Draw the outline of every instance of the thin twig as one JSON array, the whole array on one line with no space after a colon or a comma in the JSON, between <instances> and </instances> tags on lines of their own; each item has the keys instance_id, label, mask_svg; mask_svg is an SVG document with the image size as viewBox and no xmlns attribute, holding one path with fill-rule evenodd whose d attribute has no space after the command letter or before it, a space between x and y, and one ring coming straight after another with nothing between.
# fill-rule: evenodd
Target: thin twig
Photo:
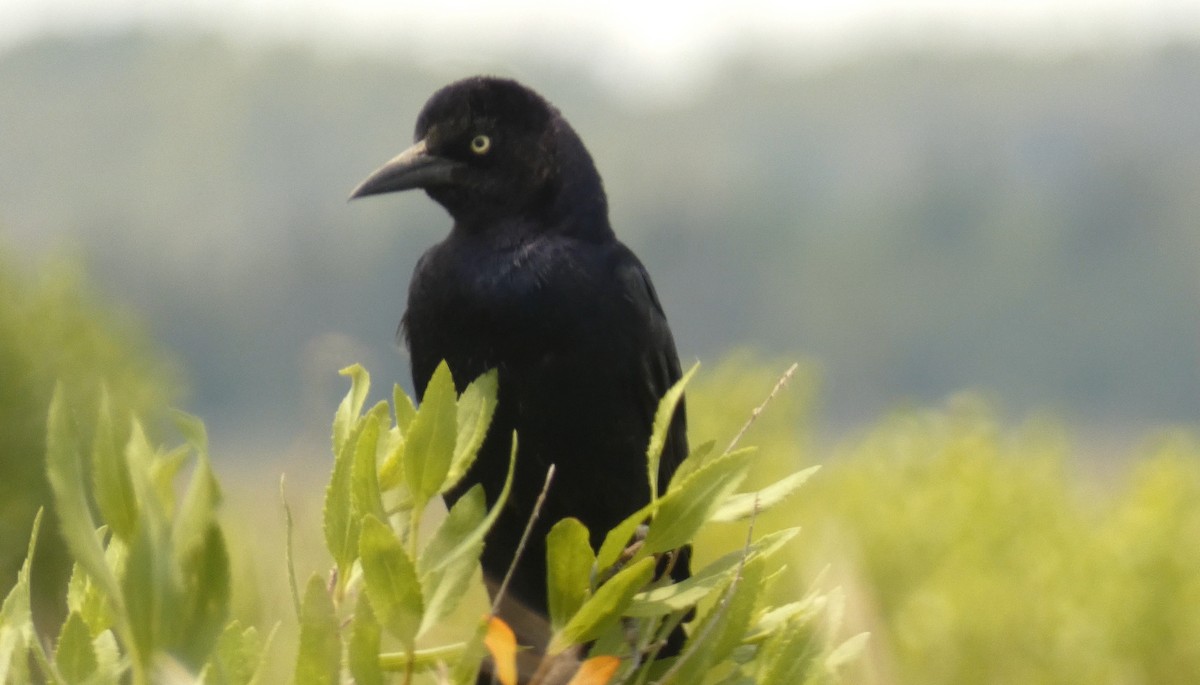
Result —
<instances>
[{"instance_id":1,"label":"thin twig","mask_svg":"<svg viewBox=\"0 0 1200 685\"><path fill-rule=\"evenodd\" d=\"M758 407L754 409L749 418L735 436L727 448L724 453L727 454L732 451L749 428L754 423L765 408L784 387L794 374L798 367L798 363L793 363L784 373L775 385L764 401Z\"/></svg>"},{"instance_id":2,"label":"thin twig","mask_svg":"<svg viewBox=\"0 0 1200 685\"><path fill-rule=\"evenodd\" d=\"M514 573L518 562L523 552L547 495L555 470L555 465L551 464L547 471L543 487L536 500L532 512L520 539L512 560L506 572L502 582L494 598L491 612L494 616L498 611L503 598Z\"/></svg>"},{"instance_id":3,"label":"thin twig","mask_svg":"<svg viewBox=\"0 0 1200 685\"><path fill-rule=\"evenodd\" d=\"M291 510L286 498L285 489L285 475L281 473L279 485L280 499L283 508L285 520L285 563L287 567L289 585L293 607L298 622L301 616L301 601L296 576L294 560L293 535L294 522Z\"/></svg>"}]
</instances>

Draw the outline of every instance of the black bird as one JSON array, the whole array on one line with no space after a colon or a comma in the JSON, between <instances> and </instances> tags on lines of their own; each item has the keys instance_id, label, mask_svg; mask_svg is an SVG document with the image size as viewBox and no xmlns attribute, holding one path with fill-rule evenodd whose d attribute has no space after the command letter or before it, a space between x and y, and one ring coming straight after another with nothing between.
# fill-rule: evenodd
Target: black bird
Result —
<instances>
[{"instance_id":1,"label":"black bird","mask_svg":"<svg viewBox=\"0 0 1200 685\"><path fill-rule=\"evenodd\" d=\"M518 433L518 451L512 495L486 540L482 563L487 578L497 584L508 568L551 463L557 472L508 592L519 604L544 615L547 607L544 536L558 519L575 516L590 529L593 546L598 546L606 532L650 500L645 453L659 399L681 375L675 344L647 270L611 229L602 181L584 144L559 111L535 92L512 80L474 76L448 85L431 96L416 120L414 145L376 171L352 192L354 198L421 187L454 218L450 234L424 254L415 268L399 333L409 346L415 392L421 397L439 361L447 360L460 391L474 378L492 368L498 369L499 399L493 422L475 465L447 499L452 503L473 484L482 482L491 506L505 479L513 429ZM672 421L661 463L658 488L663 489L687 452L685 412L681 403ZM679 580L689 575L685 550L671 572ZM676 633L666 653L677 650L683 633Z\"/></svg>"}]
</instances>

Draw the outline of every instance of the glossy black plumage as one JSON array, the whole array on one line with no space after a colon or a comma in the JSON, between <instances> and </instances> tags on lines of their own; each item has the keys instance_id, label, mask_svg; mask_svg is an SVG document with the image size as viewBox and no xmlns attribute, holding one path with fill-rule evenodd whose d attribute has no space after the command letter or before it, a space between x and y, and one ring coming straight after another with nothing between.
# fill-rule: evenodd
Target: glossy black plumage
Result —
<instances>
[{"instance_id":1,"label":"glossy black plumage","mask_svg":"<svg viewBox=\"0 0 1200 685\"><path fill-rule=\"evenodd\" d=\"M659 397L680 377L680 364L664 312L643 264L612 233L602 182L584 145L559 112L534 92L511 80L477 77L453 83L434 94L417 118L414 146L384 166L354 191L354 197L419 187L448 210L454 221L450 234L421 257L412 279L400 331L409 349L416 392L421 396L437 364L446 358L460 389L491 367L499 370L499 402L491 429L474 467L449 498L452 502L473 483L483 483L491 504L503 483L513 429L519 434L519 449L513 494L485 543L484 574L498 582L509 565L550 463L556 464L556 477L509 591L522 605L544 614L546 608L544 535L558 519L571 515L586 523L597 546L610 528L649 501L645 451ZM683 405L673 419L658 480L663 489L687 451ZM677 578L687 576L686 558L673 571Z\"/></svg>"}]
</instances>

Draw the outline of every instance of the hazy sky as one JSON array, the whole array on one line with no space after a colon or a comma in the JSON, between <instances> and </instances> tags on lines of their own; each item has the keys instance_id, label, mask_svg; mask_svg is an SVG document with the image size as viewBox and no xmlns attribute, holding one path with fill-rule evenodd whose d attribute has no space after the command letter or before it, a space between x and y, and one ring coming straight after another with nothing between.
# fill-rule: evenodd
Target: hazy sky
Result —
<instances>
[{"instance_id":1,"label":"hazy sky","mask_svg":"<svg viewBox=\"0 0 1200 685\"><path fill-rule=\"evenodd\" d=\"M899 42L1003 45L1025 50L1069 49L1108 41L1132 46L1178 36L1200 36L1200 0L767 0L664 2L641 0L570 1L520 0L489 2L482 0L104 0L3 0L0 4L0 49L41 33L146 26L217 28L252 40L264 36L312 41L337 50L405 48L449 55L486 54L521 46L596 65L602 80L634 79L649 84L700 74L724 54L749 44L765 43L815 61L876 45Z\"/></svg>"}]
</instances>

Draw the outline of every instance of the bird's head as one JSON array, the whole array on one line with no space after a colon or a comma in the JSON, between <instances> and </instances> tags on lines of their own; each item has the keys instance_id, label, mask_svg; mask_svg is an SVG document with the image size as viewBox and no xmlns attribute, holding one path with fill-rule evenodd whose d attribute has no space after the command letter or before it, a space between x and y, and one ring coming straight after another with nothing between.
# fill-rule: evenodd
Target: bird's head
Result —
<instances>
[{"instance_id":1,"label":"bird's head","mask_svg":"<svg viewBox=\"0 0 1200 685\"><path fill-rule=\"evenodd\" d=\"M526 217L545 219L570 208L569 215L594 214L606 224L606 207L602 185L590 157L576 134L553 106L532 90L512 80L489 77L472 77L447 85L432 96L417 117L413 145L375 171L352 192L351 199L390 192L420 188L447 210L460 225L470 228Z\"/></svg>"}]
</instances>

